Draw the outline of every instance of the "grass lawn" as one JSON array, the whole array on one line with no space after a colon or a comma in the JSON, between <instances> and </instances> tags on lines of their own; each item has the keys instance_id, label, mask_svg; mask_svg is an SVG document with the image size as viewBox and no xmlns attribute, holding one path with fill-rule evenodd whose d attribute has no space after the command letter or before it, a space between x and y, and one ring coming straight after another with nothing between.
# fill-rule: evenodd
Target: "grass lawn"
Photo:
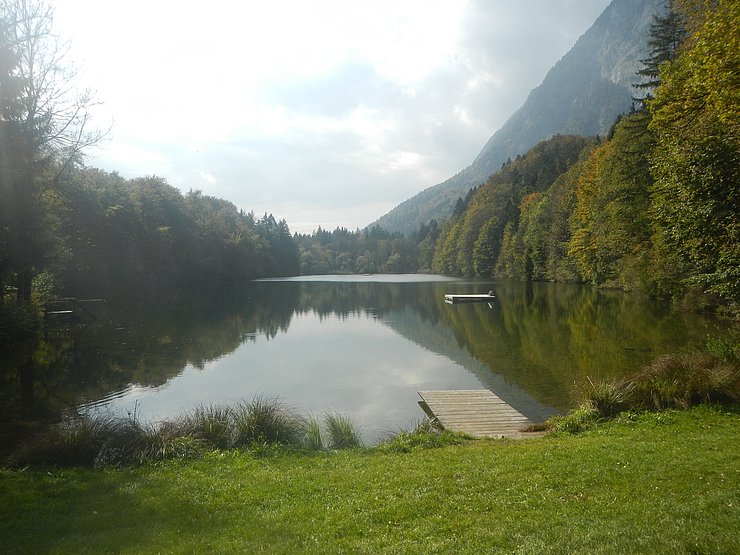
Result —
<instances>
[{"instance_id":1,"label":"grass lawn","mask_svg":"<svg viewBox=\"0 0 740 555\"><path fill-rule=\"evenodd\" d=\"M213 452L198 460L165 462L136 468L0 471L0 552L15 553L402 553L740 553L740 413L701 406L690 411L627 415L577 436L560 435L525 441L477 441L458 446L403 452L386 449L354 450L306 455L282 451L260 456L244 452Z\"/></svg>"}]
</instances>

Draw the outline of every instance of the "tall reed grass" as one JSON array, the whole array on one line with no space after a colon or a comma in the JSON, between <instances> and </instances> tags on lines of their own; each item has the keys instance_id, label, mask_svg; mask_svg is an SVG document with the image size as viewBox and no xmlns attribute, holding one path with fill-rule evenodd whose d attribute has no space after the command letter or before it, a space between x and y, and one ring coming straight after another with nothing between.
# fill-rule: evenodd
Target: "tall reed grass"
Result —
<instances>
[{"instance_id":1,"label":"tall reed grass","mask_svg":"<svg viewBox=\"0 0 740 555\"><path fill-rule=\"evenodd\" d=\"M690 353L692 354L663 355L637 373L630 381L632 389L631 396L633 408L653 410L662 410L668 408L686 408L701 403L740 403L740 363L736 360L723 358L707 353Z\"/></svg>"},{"instance_id":2,"label":"tall reed grass","mask_svg":"<svg viewBox=\"0 0 740 555\"><path fill-rule=\"evenodd\" d=\"M259 396L248 402L242 402L233 409L231 421L232 429L232 446L236 447L249 445L253 443L264 444L279 444L289 446L298 446L303 436L304 420L290 407L286 405L278 399Z\"/></svg>"},{"instance_id":3,"label":"tall reed grass","mask_svg":"<svg viewBox=\"0 0 740 555\"><path fill-rule=\"evenodd\" d=\"M549 427L558 431L577 432L589 428L601 419L610 418L624 411L634 411L676 409L685 409L701 403L740 404L740 363L734 355L735 350L725 349L726 357L710 353L693 353L662 355L629 378L614 382L594 382L589 378L579 387L582 404L565 416L554 417L548 421Z\"/></svg>"},{"instance_id":4,"label":"tall reed grass","mask_svg":"<svg viewBox=\"0 0 740 555\"><path fill-rule=\"evenodd\" d=\"M316 416L302 417L292 408L278 399L259 396L231 407L219 405L201 405L180 417L155 424L141 421L136 410L124 417L100 414L71 418L50 428L15 452L9 461L11 465L44 464L59 466L95 466L137 464L170 458L192 457L206 449L250 448L257 450L273 445L310 450L337 449L359 447L363 445L361 436L349 418L343 415L327 414L323 420L325 430Z\"/></svg>"},{"instance_id":5,"label":"tall reed grass","mask_svg":"<svg viewBox=\"0 0 740 555\"><path fill-rule=\"evenodd\" d=\"M363 446L361 435L349 417L340 414L332 413L326 413L324 419L329 441L329 447L333 449L341 449L361 447Z\"/></svg>"}]
</instances>

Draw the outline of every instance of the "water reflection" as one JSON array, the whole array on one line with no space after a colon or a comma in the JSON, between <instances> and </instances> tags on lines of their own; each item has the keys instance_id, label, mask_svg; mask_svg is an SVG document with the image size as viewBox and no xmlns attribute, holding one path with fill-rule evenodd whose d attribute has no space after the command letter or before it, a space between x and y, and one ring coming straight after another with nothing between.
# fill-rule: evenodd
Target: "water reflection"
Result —
<instances>
[{"instance_id":1,"label":"water reflection","mask_svg":"<svg viewBox=\"0 0 740 555\"><path fill-rule=\"evenodd\" d=\"M428 276L332 277L256 282L239 290L213 295L196 295L155 306L118 308L102 306L96 323L86 328L53 329L33 345L15 346L2 361L3 423L39 422L76 407L102 406L115 411L137 411L147 419L173 416L201 402L233 402L260 394L277 395L306 413L334 410L349 414L372 435L386 429L409 425L420 418L416 390L487 387L533 419L570 407L573 383L587 375L598 378L624 375L658 354L700 346L716 325L697 316L688 317L666 311L634 295L570 285L450 281ZM448 305L442 300L445 293L486 292L493 288L496 299L492 304Z\"/></svg>"}]
</instances>

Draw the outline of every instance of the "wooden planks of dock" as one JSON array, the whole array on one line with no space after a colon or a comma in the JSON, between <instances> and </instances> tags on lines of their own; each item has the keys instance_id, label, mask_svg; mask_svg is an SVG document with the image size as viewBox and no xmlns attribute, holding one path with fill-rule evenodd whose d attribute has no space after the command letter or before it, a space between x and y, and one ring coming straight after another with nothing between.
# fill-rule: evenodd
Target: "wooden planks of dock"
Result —
<instances>
[{"instance_id":1,"label":"wooden planks of dock","mask_svg":"<svg viewBox=\"0 0 740 555\"><path fill-rule=\"evenodd\" d=\"M490 391L485 389L479 390L451 390L423 391L417 392L423 401L419 403L426 413L443 427L448 430L465 433L477 437L499 437L516 438L535 437L543 434L535 432L523 432L522 429L534 423L526 417Z\"/></svg>"}]
</instances>

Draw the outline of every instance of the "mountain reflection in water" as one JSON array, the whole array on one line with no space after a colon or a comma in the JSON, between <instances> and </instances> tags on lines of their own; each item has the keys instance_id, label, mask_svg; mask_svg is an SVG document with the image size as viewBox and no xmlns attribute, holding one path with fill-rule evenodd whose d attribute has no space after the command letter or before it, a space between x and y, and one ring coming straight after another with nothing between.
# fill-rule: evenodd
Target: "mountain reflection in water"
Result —
<instances>
[{"instance_id":1,"label":"mountain reflection in water","mask_svg":"<svg viewBox=\"0 0 740 555\"><path fill-rule=\"evenodd\" d=\"M711 321L670 312L636 295L573 285L457 280L435 276L322 276L253 282L238 290L174 300L157 307L102 308L97 322L85 328L52 329L38 344L13 350L3 363L4 422L13 423L56 418L65 410L135 412L143 418L155 420L178 415L201 403L235 403L258 395L277 396L304 414L334 411L349 415L371 441L386 432L410 426L421 419L417 390L488 388L534 421L573 406L573 385L587 376L597 380L626 375L657 355L700 346L715 326ZM444 293L482 293L494 290L493 303L445 305Z\"/></svg>"}]
</instances>

